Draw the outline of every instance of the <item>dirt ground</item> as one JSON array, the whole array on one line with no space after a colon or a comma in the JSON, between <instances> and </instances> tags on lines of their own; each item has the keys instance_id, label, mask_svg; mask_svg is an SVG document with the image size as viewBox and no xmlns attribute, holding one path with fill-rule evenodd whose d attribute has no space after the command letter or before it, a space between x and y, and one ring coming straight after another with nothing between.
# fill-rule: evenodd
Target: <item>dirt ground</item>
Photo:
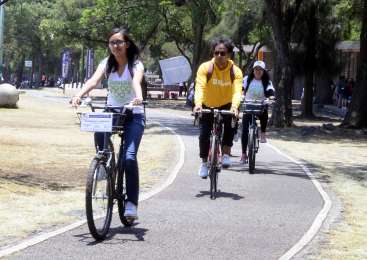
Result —
<instances>
[{"instance_id":1,"label":"dirt ground","mask_svg":"<svg viewBox=\"0 0 367 260\"><path fill-rule=\"evenodd\" d=\"M47 230L51 230L58 226L84 218L84 192L85 176L90 161L94 155L93 140L92 134L80 131L75 111L71 107L48 100L33 97L27 94L21 94L17 109L0 109L0 162L0 218L2 223L0 227L0 247L15 242L22 238ZM175 138L172 133L151 122L147 125L139 151L138 157L140 172L140 187L143 192L153 187L167 176L167 168L171 167L178 159L178 149ZM50 92L52 96L63 96L56 90L54 94ZM113 141L118 144L118 137Z\"/></svg>"}]
</instances>

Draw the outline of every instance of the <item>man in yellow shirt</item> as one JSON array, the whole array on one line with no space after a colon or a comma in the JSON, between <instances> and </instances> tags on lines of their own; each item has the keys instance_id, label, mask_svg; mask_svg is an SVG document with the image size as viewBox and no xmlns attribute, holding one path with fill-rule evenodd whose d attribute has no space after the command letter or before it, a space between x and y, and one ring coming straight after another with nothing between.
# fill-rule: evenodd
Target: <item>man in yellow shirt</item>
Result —
<instances>
[{"instance_id":1,"label":"man in yellow shirt","mask_svg":"<svg viewBox=\"0 0 367 260\"><path fill-rule=\"evenodd\" d=\"M243 76L241 71L230 58L233 52L234 45L231 40L224 38L217 38L212 43L213 58L209 61L201 64L198 70L196 78L195 97L195 104L194 111L199 112L204 108L214 108L230 110L237 116L241 97ZM213 115L209 114L203 114L201 120L199 141L200 151L200 158L202 158L202 163L199 170L199 176L203 178L207 177L208 173L207 161L210 143L210 137L213 121ZM224 130L222 144L223 146L222 167L228 167L232 164L229 156L231 148L233 144L234 130L231 125L231 116L223 116L224 120Z\"/></svg>"}]
</instances>

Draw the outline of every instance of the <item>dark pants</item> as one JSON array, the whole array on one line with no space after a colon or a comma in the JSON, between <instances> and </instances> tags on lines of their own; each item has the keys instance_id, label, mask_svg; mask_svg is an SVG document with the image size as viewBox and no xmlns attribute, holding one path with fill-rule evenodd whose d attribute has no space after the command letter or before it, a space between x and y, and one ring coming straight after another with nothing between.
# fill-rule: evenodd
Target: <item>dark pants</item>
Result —
<instances>
[{"instance_id":1,"label":"dark pants","mask_svg":"<svg viewBox=\"0 0 367 260\"><path fill-rule=\"evenodd\" d=\"M248 132L249 126L251 122L251 114L244 114L242 120L242 134L241 139L242 149L242 153L246 153L248 142ZM263 113L257 116L259 118L260 122L260 124L261 132L265 133L266 131L267 124L268 120L268 109L265 109Z\"/></svg>"},{"instance_id":2,"label":"dark pants","mask_svg":"<svg viewBox=\"0 0 367 260\"><path fill-rule=\"evenodd\" d=\"M139 192L139 174L137 158L137 154L141 139L144 131L144 127L145 123L143 114L133 114L132 119L125 122L124 129L124 145L120 147L119 155L119 159L121 163L121 170L125 170L126 180L126 188L127 200L138 206ZM103 147L104 133L95 133L95 139L98 147Z\"/></svg>"},{"instance_id":3,"label":"dark pants","mask_svg":"<svg viewBox=\"0 0 367 260\"><path fill-rule=\"evenodd\" d=\"M200 158L205 159L208 157L209 150L210 146L210 137L214 118L213 114L202 114L202 118L200 120L200 133L199 140L200 154ZM234 130L231 125L232 117L231 115L223 115L224 129L223 136L222 145L232 147L233 143L234 134ZM231 104L227 104L218 108L219 109L228 110L231 108ZM203 105L203 108L207 108L207 107Z\"/></svg>"}]
</instances>

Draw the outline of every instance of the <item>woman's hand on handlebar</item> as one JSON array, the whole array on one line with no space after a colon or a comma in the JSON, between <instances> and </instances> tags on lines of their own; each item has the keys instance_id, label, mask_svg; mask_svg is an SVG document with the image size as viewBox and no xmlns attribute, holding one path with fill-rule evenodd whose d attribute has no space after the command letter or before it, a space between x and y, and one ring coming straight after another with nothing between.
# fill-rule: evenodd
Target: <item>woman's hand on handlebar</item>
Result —
<instances>
[{"instance_id":1,"label":"woman's hand on handlebar","mask_svg":"<svg viewBox=\"0 0 367 260\"><path fill-rule=\"evenodd\" d=\"M141 97L136 97L132 100L131 104L134 105L139 105L143 103L143 98Z\"/></svg>"},{"instance_id":2,"label":"woman's hand on handlebar","mask_svg":"<svg viewBox=\"0 0 367 260\"><path fill-rule=\"evenodd\" d=\"M200 105L195 105L193 112L196 113L201 113L202 111L202 106Z\"/></svg>"},{"instance_id":3,"label":"woman's hand on handlebar","mask_svg":"<svg viewBox=\"0 0 367 260\"><path fill-rule=\"evenodd\" d=\"M234 117L238 118L239 114L239 112L238 108L234 107L231 107L230 111L233 113Z\"/></svg>"},{"instance_id":4,"label":"woman's hand on handlebar","mask_svg":"<svg viewBox=\"0 0 367 260\"><path fill-rule=\"evenodd\" d=\"M71 101L71 105L76 108L77 107L81 104L81 98L79 96L75 96L73 97L72 97Z\"/></svg>"}]
</instances>

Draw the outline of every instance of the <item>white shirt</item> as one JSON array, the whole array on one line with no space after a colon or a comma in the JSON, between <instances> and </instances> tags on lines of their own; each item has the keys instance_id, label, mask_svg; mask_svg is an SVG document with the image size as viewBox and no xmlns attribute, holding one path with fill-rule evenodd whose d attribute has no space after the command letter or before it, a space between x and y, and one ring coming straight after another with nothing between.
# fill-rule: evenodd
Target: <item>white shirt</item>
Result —
<instances>
[{"instance_id":1,"label":"white shirt","mask_svg":"<svg viewBox=\"0 0 367 260\"><path fill-rule=\"evenodd\" d=\"M132 85L132 78L127 65L125 68L121 76L119 75L117 71L110 73L108 77L108 88L107 105L114 106L122 106L132 101L136 97ZM142 63L138 60L134 62L133 68L133 73L140 71L144 72L144 67ZM134 114L139 113L144 113L144 110L142 106L134 107L133 112ZM108 58L106 58L97 66L101 67L106 72L107 62Z\"/></svg>"},{"instance_id":2,"label":"white shirt","mask_svg":"<svg viewBox=\"0 0 367 260\"><path fill-rule=\"evenodd\" d=\"M264 91L264 88L261 80L256 80L258 79L253 78L249 86L245 95L245 100L253 100L262 101L266 99ZM245 76L243 80L243 87L245 91L246 89L248 76ZM274 90L274 88L271 81L269 81L269 85L266 87L266 91L271 90L271 89Z\"/></svg>"}]
</instances>

